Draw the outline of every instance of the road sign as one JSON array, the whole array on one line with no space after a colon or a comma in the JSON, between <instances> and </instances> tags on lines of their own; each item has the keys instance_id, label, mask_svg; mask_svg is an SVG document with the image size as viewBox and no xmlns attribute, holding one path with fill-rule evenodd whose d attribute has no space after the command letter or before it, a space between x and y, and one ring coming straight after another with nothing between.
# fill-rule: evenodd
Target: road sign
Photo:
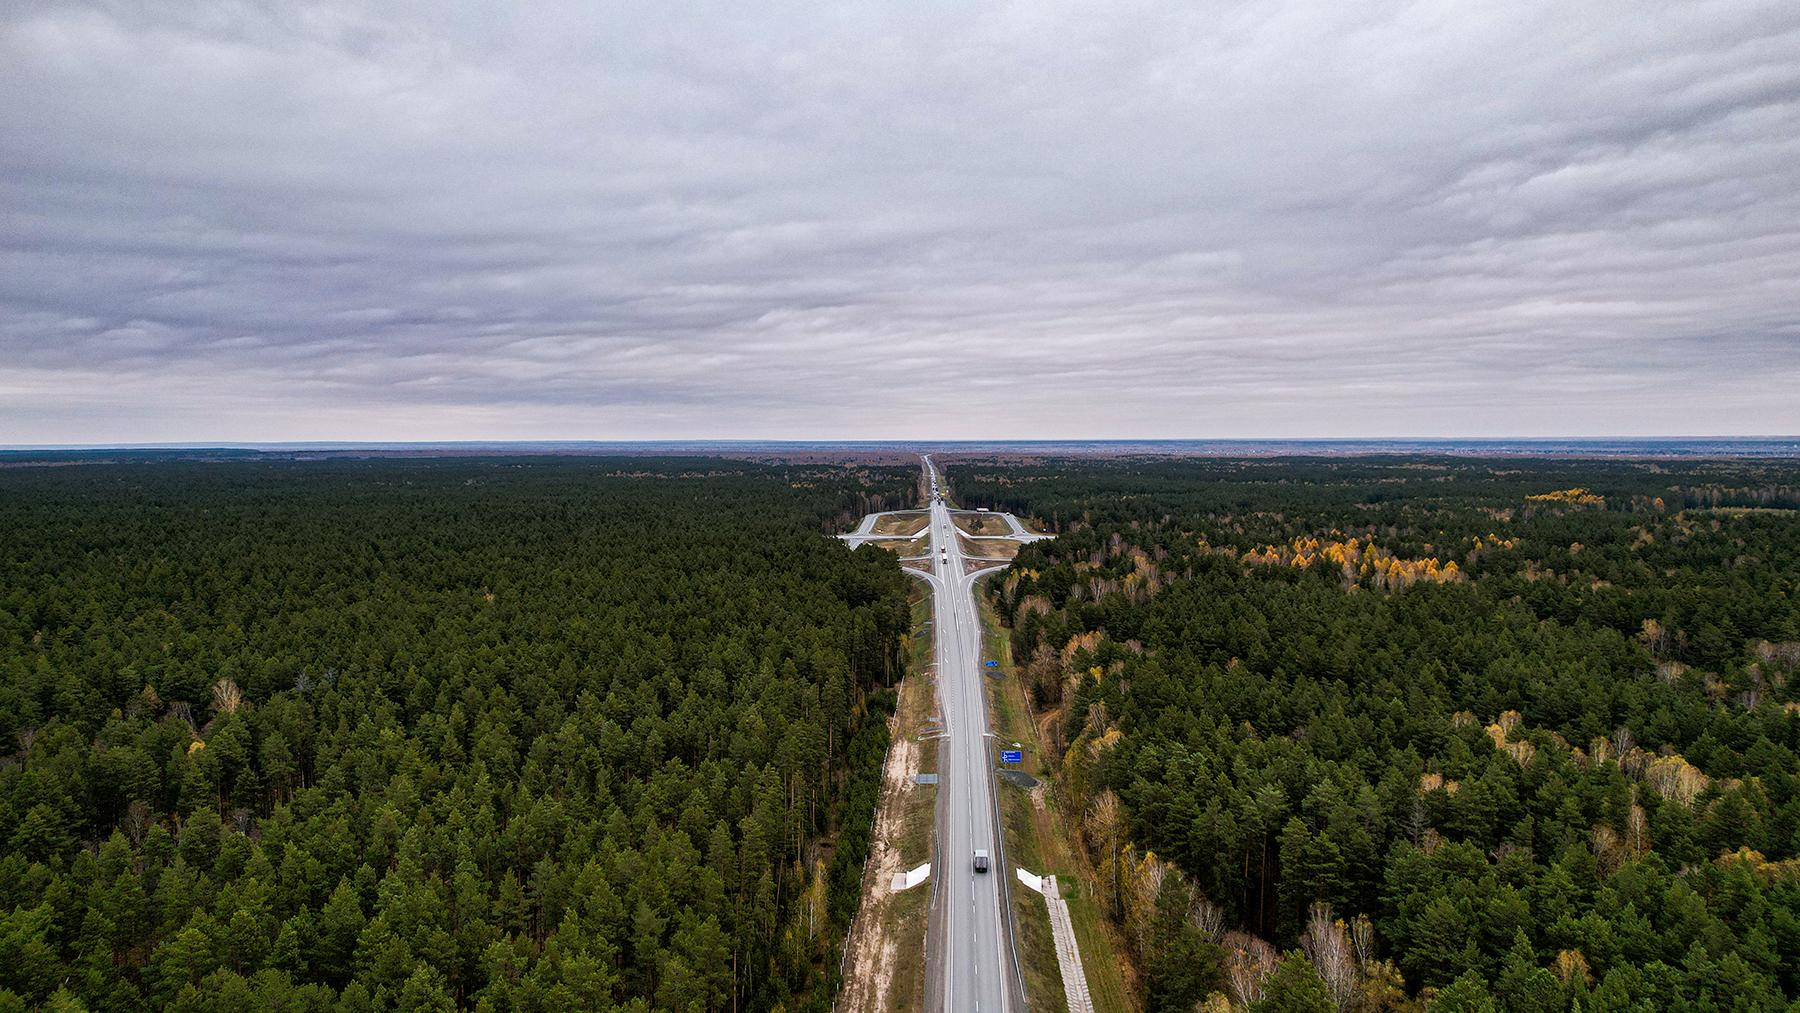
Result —
<instances>
[{"instance_id":1,"label":"road sign","mask_svg":"<svg viewBox=\"0 0 1800 1013\"><path fill-rule=\"evenodd\" d=\"M992 659L985 660L985 667L994 668L999 666L999 661Z\"/></svg>"},{"instance_id":2,"label":"road sign","mask_svg":"<svg viewBox=\"0 0 1800 1013\"><path fill-rule=\"evenodd\" d=\"M1004 750L1002 753L1002 761L1006 763L1012 763L1016 764L1022 762L1022 752L1014 750Z\"/></svg>"}]
</instances>

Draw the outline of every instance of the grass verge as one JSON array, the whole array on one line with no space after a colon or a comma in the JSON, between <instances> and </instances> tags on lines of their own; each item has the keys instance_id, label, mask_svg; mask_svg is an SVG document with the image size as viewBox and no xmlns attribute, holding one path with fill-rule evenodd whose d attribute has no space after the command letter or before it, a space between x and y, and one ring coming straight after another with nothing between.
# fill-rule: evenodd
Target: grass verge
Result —
<instances>
[{"instance_id":1,"label":"grass verge","mask_svg":"<svg viewBox=\"0 0 1800 1013\"><path fill-rule=\"evenodd\" d=\"M1137 1004L1121 961L1122 947L1114 929L1092 900L1098 896L1090 872L1074 850L1071 826L1059 807L1051 773L1025 693L1011 662L1010 631L1001 625L984 595L978 597L984 640L984 657L1000 660L1003 678L988 680L989 710L996 734L1006 749L1021 742L1024 761L1019 768L1041 781L1039 789L1027 790L1001 778L997 782L1008 856L1013 863L1039 875L1055 875L1068 906L1094 1008L1101 1013L1137 1013ZM1021 962L1032 1010L1066 1008L1047 911L1043 898L1015 881L1011 896Z\"/></svg>"},{"instance_id":2,"label":"grass verge","mask_svg":"<svg viewBox=\"0 0 1800 1013\"><path fill-rule=\"evenodd\" d=\"M1005 535L1013 533L1010 526L999 514L985 513L973 513L953 515L953 524L965 533L973 535Z\"/></svg>"},{"instance_id":3,"label":"grass verge","mask_svg":"<svg viewBox=\"0 0 1800 1013\"><path fill-rule=\"evenodd\" d=\"M963 554L972 558L1010 560L1016 556L1020 543L1009 540L970 539L959 535L958 540Z\"/></svg>"},{"instance_id":4,"label":"grass verge","mask_svg":"<svg viewBox=\"0 0 1800 1013\"><path fill-rule=\"evenodd\" d=\"M877 520L872 527L873 533L885 535L906 536L910 537L923 531L929 523L929 515L923 511L885 515Z\"/></svg>"},{"instance_id":5,"label":"grass verge","mask_svg":"<svg viewBox=\"0 0 1800 1013\"><path fill-rule=\"evenodd\" d=\"M928 551L929 547L928 540L917 538L909 539L896 538L876 540L866 543L891 551L904 558L922 555Z\"/></svg>"}]
</instances>

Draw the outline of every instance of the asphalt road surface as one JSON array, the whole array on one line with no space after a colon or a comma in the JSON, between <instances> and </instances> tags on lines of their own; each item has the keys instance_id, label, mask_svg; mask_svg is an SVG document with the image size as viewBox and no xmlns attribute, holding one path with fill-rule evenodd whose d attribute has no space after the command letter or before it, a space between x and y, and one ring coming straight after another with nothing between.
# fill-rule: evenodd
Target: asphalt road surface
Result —
<instances>
[{"instance_id":1,"label":"asphalt road surface","mask_svg":"<svg viewBox=\"0 0 1800 1013\"><path fill-rule=\"evenodd\" d=\"M998 761L998 746L988 730L981 638L972 587L980 575L968 573L947 505L934 493L930 507L930 540L938 685L946 736L939 744L938 847L927 965L928 1004L949 1013L1001 1013L1022 1007L1005 904L1006 877L1013 874L1000 857L993 771ZM985 849L992 857L988 873L973 872L974 850ZM926 457L931 487L941 488L935 468Z\"/></svg>"}]
</instances>

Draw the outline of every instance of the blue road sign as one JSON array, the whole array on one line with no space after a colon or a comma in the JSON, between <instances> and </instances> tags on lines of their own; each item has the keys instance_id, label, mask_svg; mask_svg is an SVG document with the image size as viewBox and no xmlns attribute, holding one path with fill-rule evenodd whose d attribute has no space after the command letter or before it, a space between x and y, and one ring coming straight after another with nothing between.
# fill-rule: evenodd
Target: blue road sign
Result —
<instances>
[{"instance_id":1,"label":"blue road sign","mask_svg":"<svg viewBox=\"0 0 1800 1013\"><path fill-rule=\"evenodd\" d=\"M999 661L992 659L985 660L985 667L992 668L999 666Z\"/></svg>"},{"instance_id":2,"label":"blue road sign","mask_svg":"<svg viewBox=\"0 0 1800 1013\"><path fill-rule=\"evenodd\" d=\"M1004 750L1002 753L1002 760L1006 763L1022 763L1022 751L1012 750Z\"/></svg>"}]
</instances>

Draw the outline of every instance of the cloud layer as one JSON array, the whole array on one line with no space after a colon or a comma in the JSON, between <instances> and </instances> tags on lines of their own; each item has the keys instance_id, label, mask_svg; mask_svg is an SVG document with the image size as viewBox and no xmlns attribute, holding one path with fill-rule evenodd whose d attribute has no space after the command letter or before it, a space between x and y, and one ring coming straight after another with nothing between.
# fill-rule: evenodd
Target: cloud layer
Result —
<instances>
[{"instance_id":1,"label":"cloud layer","mask_svg":"<svg viewBox=\"0 0 1800 1013\"><path fill-rule=\"evenodd\" d=\"M0 16L0 443L300 439L1524 435L1800 433L1800 6L1785 0L1392 4L1387 2L762 4L59 2L22 0Z\"/></svg>"}]
</instances>

